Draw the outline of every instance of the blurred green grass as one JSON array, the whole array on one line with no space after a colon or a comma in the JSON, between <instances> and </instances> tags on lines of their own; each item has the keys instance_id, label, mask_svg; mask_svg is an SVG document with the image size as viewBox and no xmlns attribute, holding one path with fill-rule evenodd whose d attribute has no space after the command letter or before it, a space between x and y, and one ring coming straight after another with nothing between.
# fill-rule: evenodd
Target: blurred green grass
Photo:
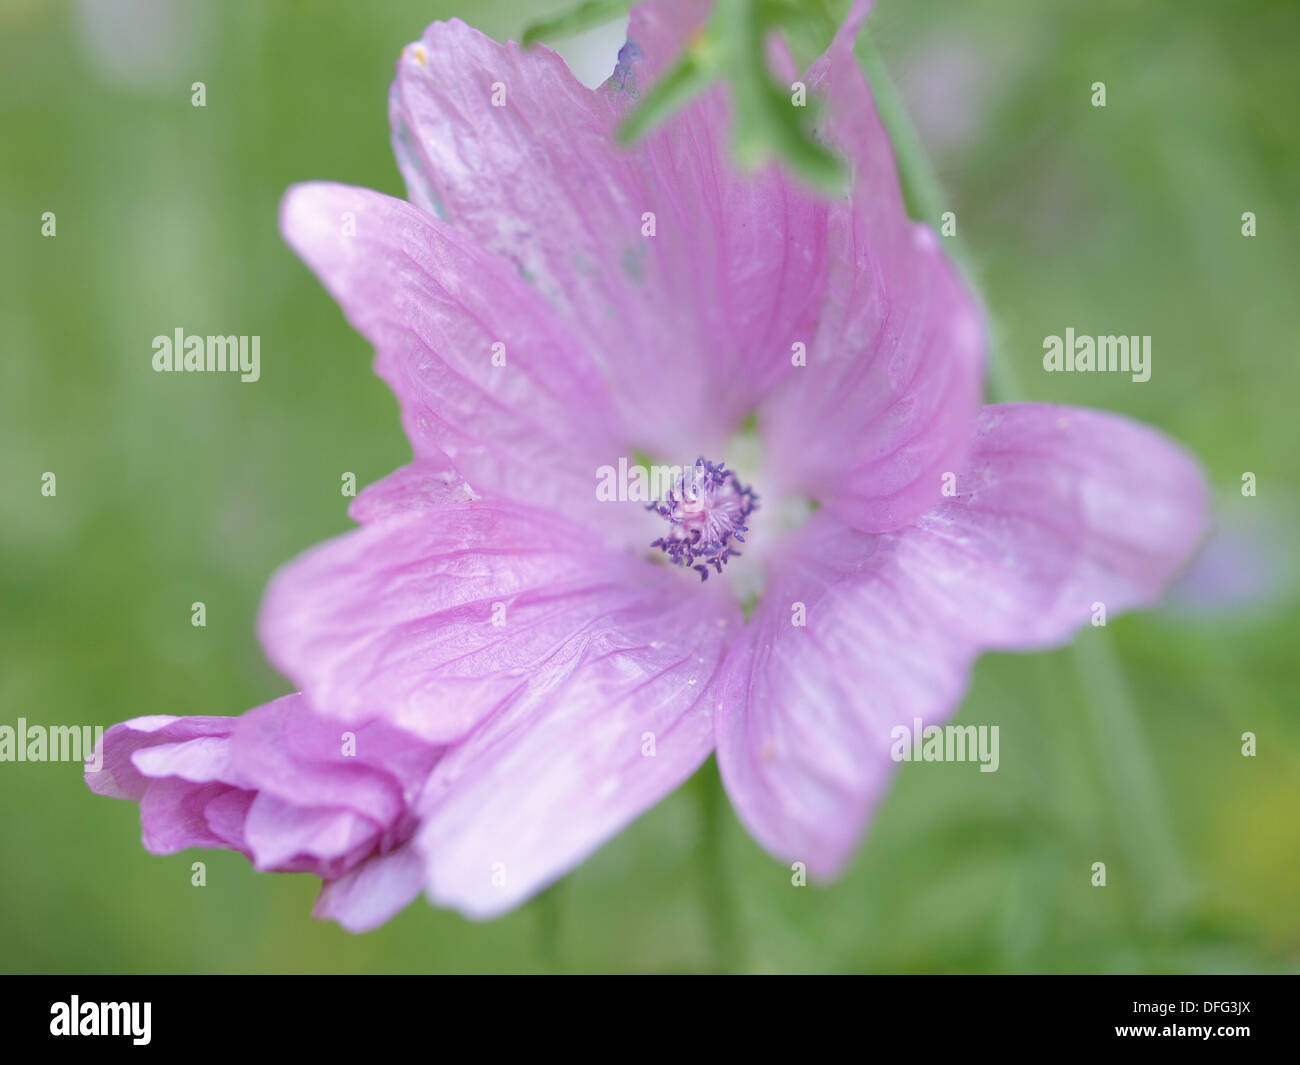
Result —
<instances>
[{"instance_id":1,"label":"blurred green grass","mask_svg":"<svg viewBox=\"0 0 1300 1065\"><path fill-rule=\"evenodd\" d=\"M456 13L502 39L559 4L263 2L169 5L196 36L158 83L143 88L104 76L89 56L81 4L0 0L0 330L7 352L0 364L0 648L0 722L110 723L144 713L233 714L288 690L259 652L253 622L267 575L299 551L348 527L339 474L373 482L409 457L388 391L369 371L371 352L276 233L277 201L290 182L321 177L402 193L388 143L384 101L398 51L433 19ZM1163 870L1131 861L1132 814L1107 785L1111 738L1095 730L1070 653L982 659L960 719L1001 724L1001 770L982 775L969 765L905 765L848 874L832 888L792 889L789 869L762 854L727 811L714 861L700 862L700 787L683 788L538 901L497 922L476 925L418 902L381 930L358 938L309 917L315 880L254 874L240 857L209 852L154 858L140 848L136 806L91 796L72 764L0 764L0 971L704 971L716 966L705 901L720 876L738 934L738 967L756 971L1293 971L1300 967L1300 730L1296 709L1297 595L1280 577L1272 601L1194 620L1169 610L1111 623L1192 900L1171 906ZM1294 554L1298 142L1294 127L1300 21L1295 3L1075 2L992 1L978 5L884 0L869 26L931 148L1008 359L1029 398L1103 407L1148 421L1194 448L1225 502L1238 502L1241 471L1254 471L1281 550ZM150 339L181 325L189 332L262 335L262 379L257 385L149 371ZM1041 373L1041 338L1070 326L1088 333L1150 333L1155 339L1152 381ZM1088 886L1092 861L1108 862L1109 887ZM208 887L190 887L190 862L208 862ZM1092 81L1107 82L1108 107L1088 106ZM1257 732L1259 757L1240 757L1239 735ZM191 601L207 602L207 628L189 626ZM40 237L40 214L57 211L58 237ZM1239 236L1243 210L1257 212L1259 236ZM207 108L190 107L190 82L206 82ZM58 497L38 494L45 470L58 473Z\"/></svg>"}]
</instances>

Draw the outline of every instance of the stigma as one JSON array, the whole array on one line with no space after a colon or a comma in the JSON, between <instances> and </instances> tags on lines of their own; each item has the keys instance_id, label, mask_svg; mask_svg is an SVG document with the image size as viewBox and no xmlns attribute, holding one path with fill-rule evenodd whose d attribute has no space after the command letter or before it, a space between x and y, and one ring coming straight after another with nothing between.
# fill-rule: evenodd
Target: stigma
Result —
<instances>
[{"instance_id":1,"label":"stigma","mask_svg":"<svg viewBox=\"0 0 1300 1065\"><path fill-rule=\"evenodd\" d=\"M653 541L650 546L660 548L675 565L692 568L706 581L710 565L719 575L727 561L740 556L733 543L744 543L748 518L758 507L759 497L722 463L712 463L700 456L695 464L682 472L664 499L647 507L669 522L670 530L666 535Z\"/></svg>"}]
</instances>

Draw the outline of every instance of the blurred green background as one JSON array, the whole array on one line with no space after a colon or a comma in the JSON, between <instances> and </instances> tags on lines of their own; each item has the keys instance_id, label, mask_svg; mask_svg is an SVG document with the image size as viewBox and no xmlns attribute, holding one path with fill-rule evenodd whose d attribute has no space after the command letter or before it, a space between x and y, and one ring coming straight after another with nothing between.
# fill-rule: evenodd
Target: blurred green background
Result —
<instances>
[{"instance_id":1,"label":"blurred green background","mask_svg":"<svg viewBox=\"0 0 1300 1065\"><path fill-rule=\"evenodd\" d=\"M137 807L90 795L73 764L0 764L0 969L10 972L240 971L1264 971L1300 969L1300 719L1297 715L1296 446L1300 4L1196 1L885 0L868 26L934 159L1010 366L1027 398L1103 407L1151 422L1201 454L1219 497L1219 534L1165 609L1085 633L1072 651L981 659L960 720L1001 724L1001 771L982 775L971 764L907 764L844 879L830 887L791 888L789 870L757 849L729 811L710 806L712 766L537 901L494 923L476 924L417 902L380 931L357 937L310 918L315 879L257 874L228 852L152 857L140 847ZM346 2L88 3L0 0L0 338L0 581L0 723L107 724L141 714L234 714L289 690L261 657L253 622L268 574L306 547L349 527L339 475L370 483L409 458L390 393L370 371L371 352L276 233L277 200L290 182L323 177L402 193L388 143L385 96L399 50L432 20L457 14L501 39L566 3ZM262 381L151 372L151 338L181 325L189 332L262 335ZM1153 379L1042 373L1042 337L1065 330L1153 335ZM208 862L207 887L190 887L190 862ZM207 628L190 626L192 601L207 602ZM1089 106L1092 82L1106 82L1108 107ZM57 238L40 236L43 211L57 212ZM1090 864L1108 865L1108 887L1090 886ZM1258 497L1240 496L1242 472L1258 475ZM190 106L191 82L206 82L207 107ZM1258 734L1258 757L1240 755L1244 730ZM1258 236L1241 236L1241 212L1257 213ZM42 472L57 473L57 497L40 496Z\"/></svg>"}]
</instances>

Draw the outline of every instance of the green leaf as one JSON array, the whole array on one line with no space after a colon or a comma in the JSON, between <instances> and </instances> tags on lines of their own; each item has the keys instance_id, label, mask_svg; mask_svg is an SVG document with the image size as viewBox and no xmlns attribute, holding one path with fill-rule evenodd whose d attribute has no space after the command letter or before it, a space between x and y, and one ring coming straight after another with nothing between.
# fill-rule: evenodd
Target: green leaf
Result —
<instances>
[{"instance_id":1,"label":"green leaf","mask_svg":"<svg viewBox=\"0 0 1300 1065\"><path fill-rule=\"evenodd\" d=\"M809 12L782 0L719 0L709 24L622 124L618 137L625 143L632 142L654 129L707 87L721 79L730 85L734 111L733 152L742 169L754 169L774 158L782 159L794 174L817 187L837 193L843 190L846 169L834 154L814 138L807 127L816 117L815 100L806 108L794 107L790 93L773 80L767 68L766 43L769 33L809 20Z\"/></svg>"},{"instance_id":2,"label":"green leaf","mask_svg":"<svg viewBox=\"0 0 1300 1065\"><path fill-rule=\"evenodd\" d=\"M781 159L795 174L823 190L835 193L843 192L846 176L844 165L832 152L813 138L801 122L802 114L815 115L815 101L810 99L806 111L794 107L789 96L763 75L746 77L735 82L736 125L733 134L736 157L743 167L755 169L774 157Z\"/></svg>"},{"instance_id":3,"label":"green leaf","mask_svg":"<svg viewBox=\"0 0 1300 1065\"><path fill-rule=\"evenodd\" d=\"M767 67L767 40L770 34L807 18L807 13L770 0L719 0L715 17L726 46L723 50L725 75L732 86L735 111L734 147L738 160L746 168L756 168L774 157L780 158L801 178L828 191L840 192L846 174L837 157L814 139L804 124L810 121L812 108L794 107L790 91L776 84Z\"/></svg>"},{"instance_id":4,"label":"green leaf","mask_svg":"<svg viewBox=\"0 0 1300 1065\"><path fill-rule=\"evenodd\" d=\"M763 7L760 17L764 25L780 28L786 39L798 69L803 70L827 49L848 11L850 0L759 0Z\"/></svg>"},{"instance_id":5,"label":"green leaf","mask_svg":"<svg viewBox=\"0 0 1300 1065\"><path fill-rule=\"evenodd\" d=\"M541 41L572 36L600 25L626 13L634 0L587 0L574 9L559 15L530 24L525 30L522 43L526 48Z\"/></svg>"},{"instance_id":6,"label":"green leaf","mask_svg":"<svg viewBox=\"0 0 1300 1065\"><path fill-rule=\"evenodd\" d=\"M623 122L618 132L618 139L623 143L634 142L649 133L717 79L717 53L706 36L700 38L687 49L674 65L654 86Z\"/></svg>"}]
</instances>

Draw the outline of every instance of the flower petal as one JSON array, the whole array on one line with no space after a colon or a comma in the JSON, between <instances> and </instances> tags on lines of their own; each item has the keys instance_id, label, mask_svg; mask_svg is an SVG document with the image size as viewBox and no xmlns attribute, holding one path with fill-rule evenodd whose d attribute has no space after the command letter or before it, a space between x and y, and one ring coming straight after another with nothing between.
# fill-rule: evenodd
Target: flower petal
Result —
<instances>
[{"instance_id":1,"label":"flower petal","mask_svg":"<svg viewBox=\"0 0 1300 1065\"><path fill-rule=\"evenodd\" d=\"M976 451L968 468L957 480L957 496L919 524L930 536L951 538L954 549L973 550L997 569L971 584L972 597L1003 592L1004 602L983 621L967 612L983 647L1026 649L1059 644L1090 619L1097 603L1105 603L1108 616L1154 605L1207 534L1210 503L1207 482L1199 463L1185 450L1155 430L1118 415L1073 407L1027 403L985 406L978 421ZM1064 571L1067 579L1052 586L1048 575Z\"/></svg>"},{"instance_id":2,"label":"flower petal","mask_svg":"<svg viewBox=\"0 0 1300 1065\"><path fill-rule=\"evenodd\" d=\"M855 527L874 532L901 528L940 500L941 474L960 470L969 453L982 384L984 345L978 308L929 227L909 221L900 191L892 146L873 105L870 88L852 50L857 29L870 4L857 3L829 50L804 75L809 91L827 98L826 137L848 158L852 172L851 200L834 208L829 219L827 293L814 332L805 337L807 365L797 369L763 407L759 418L771 454L777 491L814 497Z\"/></svg>"},{"instance_id":3,"label":"flower petal","mask_svg":"<svg viewBox=\"0 0 1300 1065\"><path fill-rule=\"evenodd\" d=\"M96 758L102 758L102 768L96 772L88 769L84 776L91 792L116 798L138 801L143 797L153 773L142 771L135 762L136 754L158 745L182 744L191 740L212 738L222 740L229 736L235 719L228 717L150 715L129 720L110 727L97 745Z\"/></svg>"},{"instance_id":4,"label":"flower petal","mask_svg":"<svg viewBox=\"0 0 1300 1065\"><path fill-rule=\"evenodd\" d=\"M559 515L520 503L488 497L422 506L410 498L424 477L408 468L365 493L357 513L377 519L372 524L315 548L275 575L268 590L259 627L270 660L299 686L317 709L349 723L380 719L434 743L455 742L496 710L529 692L550 689L575 663L593 632L603 631L622 617L674 608L678 599L697 589L679 572L600 548L587 533ZM666 623L659 638L670 646L685 646Z\"/></svg>"},{"instance_id":5,"label":"flower petal","mask_svg":"<svg viewBox=\"0 0 1300 1065\"><path fill-rule=\"evenodd\" d=\"M249 711L239 719L231 740L230 762L238 783L292 806L309 810L347 810L366 818L380 829L396 823L426 780L440 753L438 748L379 720L350 729L333 717L324 716L301 695L291 695Z\"/></svg>"},{"instance_id":6,"label":"flower petal","mask_svg":"<svg viewBox=\"0 0 1300 1065\"><path fill-rule=\"evenodd\" d=\"M102 739L103 771L85 773L88 784L97 792L140 801L144 845L151 852L169 854L190 847L229 848L247 855L257 868L283 872L309 872L332 880L406 842L416 827L409 804L423 788L442 750L378 721L344 734L338 720L318 715L300 695L290 695L254 709L239 718L141 718L111 728Z\"/></svg>"},{"instance_id":7,"label":"flower petal","mask_svg":"<svg viewBox=\"0 0 1300 1065\"><path fill-rule=\"evenodd\" d=\"M284 801L267 792L259 792L249 808L244 828L246 844L257 869L285 871L302 869L325 876L335 875L354 866L374 849L381 826L351 810L301 807Z\"/></svg>"},{"instance_id":8,"label":"flower petal","mask_svg":"<svg viewBox=\"0 0 1300 1065\"><path fill-rule=\"evenodd\" d=\"M476 489L541 500L579 512L594 505L594 470L627 450L613 416L606 384L552 310L505 262L478 249L469 237L407 203L363 189L319 183L295 186L284 198L281 223L284 236L342 306L350 323L377 348L376 369L399 398L405 428L417 456L443 461L449 456Z\"/></svg>"},{"instance_id":9,"label":"flower petal","mask_svg":"<svg viewBox=\"0 0 1300 1065\"><path fill-rule=\"evenodd\" d=\"M423 860L411 845L407 844L386 854L373 857L342 876L324 883L312 914L317 918L334 920L351 932L365 932L383 924L403 909L418 896L423 885Z\"/></svg>"},{"instance_id":10,"label":"flower petal","mask_svg":"<svg viewBox=\"0 0 1300 1065\"><path fill-rule=\"evenodd\" d=\"M212 802L237 790L219 782L196 784L177 777L168 777L151 782L140 802L143 845L153 854L172 854L191 847L224 849L227 845L225 839L213 831L206 817L206 807Z\"/></svg>"},{"instance_id":11,"label":"flower petal","mask_svg":"<svg viewBox=\"0 0 1300 1065\"><path fill-rule=\"evenodd\" d=\"M719 765L738 813L762 845L787 860L801 860L816 876L834 876L846 860L895 766L889 754L891 728L921 718L926 725L940 724L953 712L965 688L970 664L982 648L1027 649L1065 642L1102 601L1110 614L1152 603L1195 547L1206 525L1206 488L1196 464L1185 452L1158 434L1124 418L1069 408L1019 405L986 408L980 418L976 453L957 479L957 495L901 532L871 536L851 529L832 516L821 514L796 534L769 581L764 600L727 660L717 723ZM806 610L806 627L791 624L797 602Z\"/></svg>"},{"instance_id":12,"label":"flower petal","mask_svg":"<svg viewBox=\"0 0 1300 1065\"><path fill-rule=\"evenodd\" d=\"M643 81L657 78L678 59L681 53L704 27L711 13L713 0L655 0L651 2L637 4L630 9L627 36L630 47L626 46L611 80L614 84L612 88L627 89L627 78L634 74Z\"/></svg>"},{"instance_id":13,"label":"flower petal","mask_svg":"<svg viewBox=\"0 0 1300 1065\"><path fill-rule=\"evenodd\" d=\"M670 12L651 5L634 10L616 74L597 92L583 87L551 49L498 43L460 22L435 23L401 57L389 101L394 147L412 198L514 265L565 319L608 385L619 419L637 448L678 463L715 450L790 367L791 343L810 334L824 283L827 205L774 167L742 178L728 159L729 109L721 87L693 103L640 143L625 149L615 139L620 123L701 17L701 5L678 5Z\"/></svg>"},{"instance_id":14,"label":"flower petal","mask_svg":"<svg viewBox=\"0 0 1300 1065\"><path fill-rule=\"evenodd\" d=\"M434 773L420 808L421 828L414 842L425 857L429 899L475 918L490 918L515 906L564 873L685 780L704 761L713 745L714 682L727 638L739 620L719 581L674 599L594 620L572 644L564 665L546 670L545 682L526 689L447 754Z\"/></svg>"},{"instance_id":15,"label":"flower petal","mask_svg":"<svg viewBox=\"0 0 1300 1065\"><path fill-rule=\"evenodd\" d=\"M741 624L740 610L721 581L703 585L687 574L593 545L584 531L549 511L489 496L464 499L451 474L427 461L399 471L361 495L353 512L372 524L318 547L275 577L262 610L261 633L271 659L301 686L314 707L345 722L398 727L444 750L415 808L422 824L414 842L426 862L430 898L478 917L503 911L556 877L690 774L708 754L712 740L710 687L727 639ZM495 883L497 863L505 864L504 884ZM264 740L257 749L284 746Z\"/></svg>"},{"instance_id":16,"label":"flower petal","mask_svg":"<svg viewBox=\"0 0 1300 1065\"><path fill-rule=\"evenodd\" d=\"M132 762L143 775L151 778L174 776L196 783L230 780L229 751L229 732L219 736L203 736L174 743L164 743L143 748L132 755Z\"/></svg>"}]
</instances>

